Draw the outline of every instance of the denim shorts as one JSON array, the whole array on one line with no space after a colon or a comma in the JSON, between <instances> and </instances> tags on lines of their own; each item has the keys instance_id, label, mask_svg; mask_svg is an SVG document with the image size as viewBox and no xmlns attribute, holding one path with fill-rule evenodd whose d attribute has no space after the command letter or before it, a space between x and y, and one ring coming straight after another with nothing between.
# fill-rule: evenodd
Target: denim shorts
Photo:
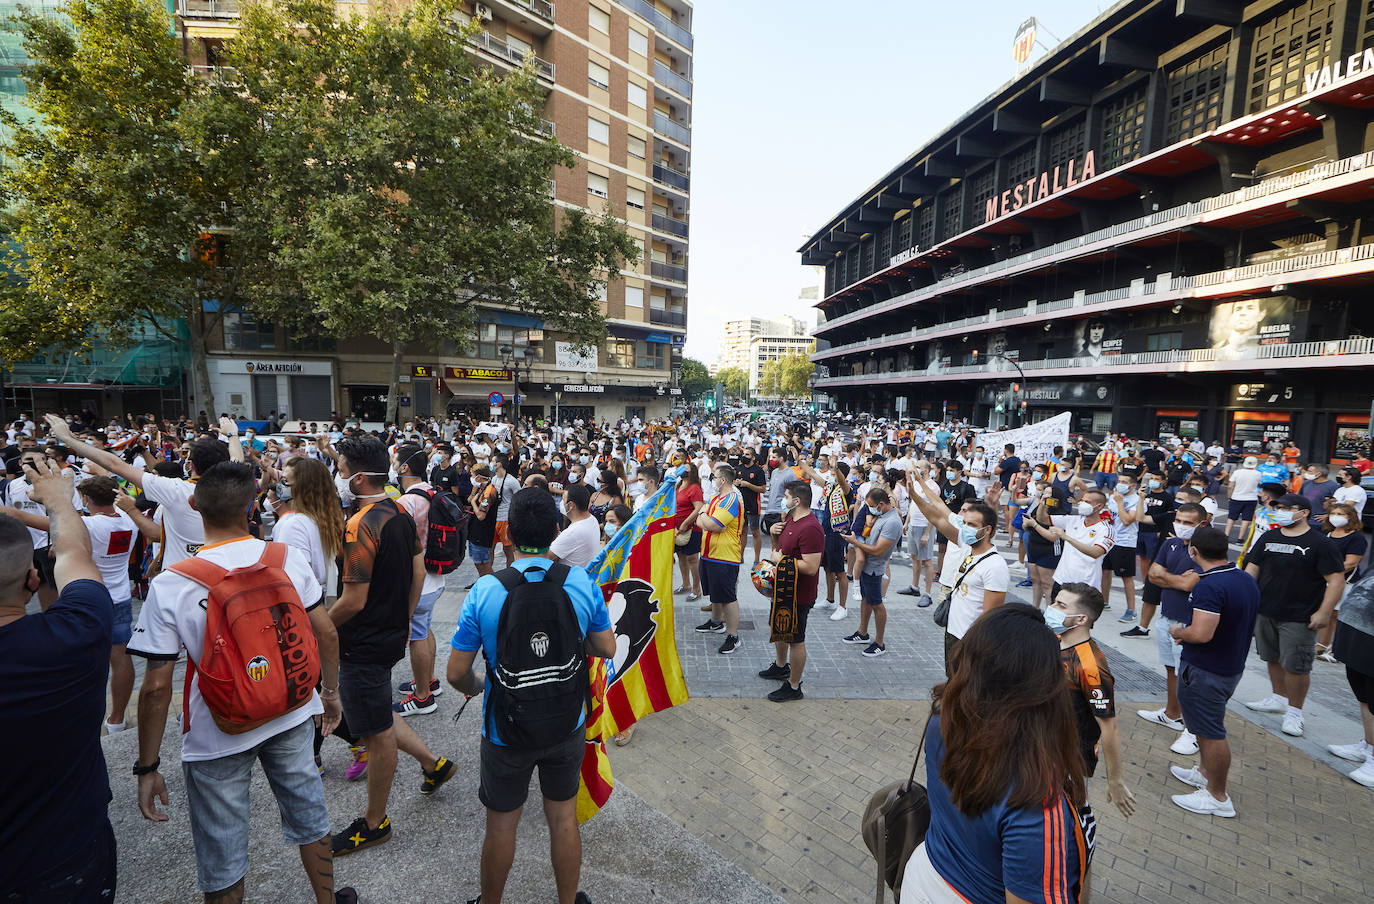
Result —
<instances>
[{"instance_id":1,"label":"denim shorts","mask_svg":"<svg viewBox=\"0 0 1374 904\"><path fill-rule=\"evenodd\" d=\"M245 876L249 867L250 819L250 791L254 762L260 762L277 802L282 821L283 842L295 846L310 844L328 836L330 827L321 779L313 757L314 722L308 718L300 724L274 736L251 749L212 760L182 762L200 890L207 894L231 887Z\"/></svg>"},{"instance_id":2,"label":"denim shorts","mask_svg":"<svg viewBox=\"0 0 1374 904\"><path fill-rule=\"evenodd\" d=\"M446 588L442 587L430 594L422 594L417 602L416 608L411 618L409 640L413 642L426 639L430 633L430 625L435 604Z\"/></svg>"},{"instance_id":3,"label":"denim shorts","mask_svg":"<svg viewBox=\"0 0 1374 904\"><path fill-rule=\"evenodd\" d=\"M1161 667L1179 670L1180 661L1181 645L1175 643L1169 632L1169 628L1183 623L1167 618L1161 614L1157 614L1151 626L1150 630L1156 645Z\"/></svg>"},{"instance_id":4,"label":"denim shorts","mask_svg":"<svg viewBox=\"0 0 1374 904\"><path fill-rule=\"evenodd\" d=\"M1179 670L1178 697L1184 723L1189 732L1202 739L1219 740L1226 738L1224 723L1227 705L1236 688L1243 673L1232 676L1221 676L1188 663L1182 663Z\"/></svg>"},{"instance_id":5,"label":"denim shorts","mask_svg":"<svg viewBox=\"0 0 1374 904\"><path fill-rule=\"evenodd\" d=\"M474 565L490 563L492 560L492 547L488 546L480 546L471 541L468 541L468 554L470 559Z\"/></svg>"},{"instance_id":6,"label":"denim shorts","mask_svg":"<svg viewBox=\"0 0 1374 904\"><path fill-rule=\"evenodd\" d=\"M132 630L132 600L126 600L113 603L113 627L111 644L115 646L128 644L131 638Z\"/></svg>"},{"instance_id":7,"label":"denim shorts","mask_svg":"<svg viewBox=\"0 0 1374 904\"><path fill-rule=\"evenodd\" d=\"M343 716L350 734L356 738L365 738L385 731L394 725L394 712L392 705L391 665L339 662L340 701Z\"/></svg>"},{"instance_id":8,"label":"denim shorts","mask_svg":"<svg viewBox=\"0 0 1374 904\"><path fill-rule=\"evenodd\" d=\"M873 606L883 605L882 590L882 584L884 577L883 573L871 574L862 571L859 576L859 587L862 601Z\"/></svg>"}]
</instances>

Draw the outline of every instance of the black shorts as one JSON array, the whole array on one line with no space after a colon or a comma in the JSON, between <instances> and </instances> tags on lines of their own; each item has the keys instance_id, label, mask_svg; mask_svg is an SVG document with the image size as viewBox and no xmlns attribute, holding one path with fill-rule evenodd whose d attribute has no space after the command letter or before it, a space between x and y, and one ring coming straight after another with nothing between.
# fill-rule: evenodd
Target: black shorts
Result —
<instances>
[{"instance_id":1,"label":"black shorts","mask_svg":"<svg viewBox=\"0 0 1374 904\"><path fill-rule=\"evenodd\" d=\"M773 525L780 523L783 519L783 514L763 514L761 517L761 528L764 533L769 533Z\"/></svg>"},{"instance_id":2,"label":"black shorts","mask_svg":"<svg viewBox=\"0 0 1374 904\"><path fill-rule=\"evenodd\" d=\"M359 739L382 733L393 726L395 717L393 709L392 666L375 664L339 662L340 705L349 736Z\"/></svg>"},{"instance_id":3,"label":"black shorts","mask_svg":"<svg viewBox=\"0 0 1374 904\"><path fill-rule=\"evenodd\" d=\"M488 810L504 813L513 812L525 804L533 771L538 767L541 793L546 800L561 802L575 798L580 784L580 769L585 749L585 728L581 726L565 738L547 747L535 750L516 748L495 744L483 737L480 749L479 799Z\"/></svg>"},{"instance_id":4,"label":"black shorts","mask_svg":"<svg viewBox=\"0 0 1374 904\"><path fill-rule=\"evenodd\" d=\"M740 568L738 564L725 563L703 559L699 561L699 571L702 594L707 597L712 604L726 604L737 601L737 585Z\"/></svg>"},{"instance_id":5,"label":"black shorts","mask_svg":"<svg viewBox=\"0 0 1374 904\"><path fill-rule=\"evenodd\" d=\"M825 535L825 541L821 562L823 570L831 572L842 572L846 570L846 558L848 544L840 534L830 533Z\"/></svg>"},{"instance_id":6,"label":"black shorts","mask_svg":"<svg viewBox=\"0 0 1374 904\"><path fill-rule=\"evenodd\" d=\"M1374 709L1374 677L1355 670L1347 665L1346 670L1346 675L1348 682L1357 701Z\"/></svg>"},{"instance_id":7,"label":"black shorts","mask_svg":"<svg viewBox=\"0 0 1374 904\"><path fill-rule=\"evenodd\" d=\"M1104 571L1110 570L1116 577L1131 578L1137 574L1136 557L1136 548L1116 545L1105 554L1102 560L1102 567Z\"/></svg>"},{"instance_id":8,"label":"black shorts","mask_svg":"<svg viewBox=\"0 0 1374 904\"><path fill-rule=\"evenodd\" d=\"M752 533L760 530L760 516L758 512L745 512L745 531Z\"/></svg>"},{"instance_id":9,"label":"black shorts","mask_svg":"<svg viewBox=\"0 0 1374 904\"><path fill-rule=\"evenodd\" d=\"M55 560L50 554L50 547L44 547L39 549L35 549L33 553L33 567L38 571L40 578L40 586L45 585L56 588L55 571Z\"/></svg>"},{"instance_id":10,"label":"black shorts","mask_svg":"<svg viewBox=\"0 0 1374 904\"><path fill-rule=\"evenodd\" d=\"M809 622L809 616L814 605L814 600L812 603L804 605L798 605L797 610L797 620L793 643L796 644L805 643L807 626Z\"/></svg>"},{"instance_id":11,"label":"black shorts","mask_svg":"<svg viewBox=\"0 0 1374 904\"><path fill-rule=\"evenodd\" d=\"M687 544L681 546L677 546L675 550L678 555L690 557L700 554L701 548L701 541L702 535L700 531L690 531L690 538Z\"/></svg>"},{"instance_id":12,"label":"black shorts","mask_svg":"<svg viewBox=\"0 0 1374 904\"><path fill-rule=\"evenodd\" d=\"M1230 500L1228 504L1228 519L1233 520L1248 521L1253 519L1256 507L1256 500L1243 501L1237 500Z\"/></svg>"}]
</instances>

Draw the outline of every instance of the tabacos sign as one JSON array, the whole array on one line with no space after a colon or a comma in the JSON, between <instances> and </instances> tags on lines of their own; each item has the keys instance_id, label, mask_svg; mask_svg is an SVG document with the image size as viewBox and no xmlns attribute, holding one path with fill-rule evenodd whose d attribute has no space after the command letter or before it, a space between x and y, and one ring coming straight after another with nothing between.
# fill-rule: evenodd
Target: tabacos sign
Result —
<instances>
[{"instance_id":1,"label":"tabacos sign","mask_svg":"<svg viewBox=\"0 0 1374 904\"><path fill-rule=\"evenodd\" d=\"M1014 186L987 200L985 208L985 223L1019 210L1028 205L1036 203L1096 176L1095 151L1089 150L1081 161L1076 158L1070 159L1067 165L1057 166Z\"/></svg>"}]
</instances>

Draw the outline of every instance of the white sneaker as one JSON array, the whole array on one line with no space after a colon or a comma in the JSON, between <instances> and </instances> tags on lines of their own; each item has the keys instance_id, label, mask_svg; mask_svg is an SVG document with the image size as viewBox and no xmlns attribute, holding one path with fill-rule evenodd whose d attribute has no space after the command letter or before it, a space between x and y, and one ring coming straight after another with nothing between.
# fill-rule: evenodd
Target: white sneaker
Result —
<instances>
[{"instance_id":1,"label":"white sneaker","mask_svg":"<svg viewBox=\"0 0 1374 904\"><path fill-rule=\"evenodd\" d=\"M1286 711L1284 717L1281 728L1283 733L1295 737L1301 737L1304 733L1303 719L1301 715L1290 711Z\"/></svg>"},{"instance_id":2,"label":"white sneaker","mask_svg":"<svg viewBox=\"0 0 1374 904\"><path fill-rule=\"evenodd\" d=\"M1229 795L1224 801L1218 801L1206 789L1200 789L1192 793L1172 796L1172 800L1177 806L1194 813L1228 818L1232 818L1237 815Z\"/></svg>"},{"instance_id":3,"label":"white sneaker","mask_svg":"<svg viewBox=\"0 0 1374 904\"><path fill-rule=\"evenodd\" d=\"M1195 766L1185 770L1183 767L1171 765L1169 770L1175 778L1186 784L1199 789L1205 789L1207 786L1207 780L1202 774L1199 767Z\"/></svg>"},{"instance_id":4,"label":"white sneaker","mask_svg":"<svg viewBox=\"0 0 1374 904\"><path fill-rule=\"evenodd\" d=\"M830 620L837 621L844 619L848 614L847 608L842 605L837 605L836 609L829 617Z\"/></svg>"},{"instance_id":5,"label":"white sneaker","mask_svg":"<svg viewBox=\"0 0 1374 904\"><path fill-rule=\"evenodd\" d=\"M1282 713L1286 713L1288 707L1287 702L1279 699L1276 695L1272 694L1262 700L1247 702L1243 705L1256 712L1273 713L1277 714Z\"/></svg>"},{"instance_id":6,"label":"white sneaker","mask_svg":"<svg viewBox=\"0 0 1374 904\"><path fill-rule=\"evenodd\" d=\"M1366 787L1374 788L1374 758L1367 758L1362 766L1354 771L1348 774L1348 777Z\"/></svg>"},{"instance_id":7,"label":"white sneaker","mask_svg":"<svg viewBox=\"0 0 1374 904\"><path fill-rule=\"evenodd\" d=\"M1341 758L1352 762L1365 763L1372 749L1366 741L1362 740L1357 743L1348 745L1328 745L1327 750L1331 753Z\"/></svg>"},{"instance_id":8,"label":"white sneaker","mask_svg":"<svg viewBox=\"0 0 1374 904\"><path fill-rule=\"evenodd\" d=\"M105 725L107 735L112 735L126 730L127 724L124 720L118 723L112 723L106 722Z\"/></svg>"},{"instance_id":9,"label":"white sneaker","mask_svg":"<svg viewBox=\"0 0 1374 904\"><path fill-rule=\"evenodd\" d=\"M1199 747L1196 736L1189 732L1185 729L1179 736L1177 740L1170 746L1170 750L1175 753L1181 755L1192 755L1198 753Z\"/></svg>"},{"instance_id":10,"label":"white sneaker","mask_svg":"<svg viewBox=\"0 0 1374 904\"><path fill-rule=\"evenodd\" d=\"M1137 713L1139 717L1147 721L1167 727L1177 731L1184 731L1185 727L1182 719L1175 719L1167 715L1164 709L1157 710L1138 710Z\"/></svg>"}]
</instances>

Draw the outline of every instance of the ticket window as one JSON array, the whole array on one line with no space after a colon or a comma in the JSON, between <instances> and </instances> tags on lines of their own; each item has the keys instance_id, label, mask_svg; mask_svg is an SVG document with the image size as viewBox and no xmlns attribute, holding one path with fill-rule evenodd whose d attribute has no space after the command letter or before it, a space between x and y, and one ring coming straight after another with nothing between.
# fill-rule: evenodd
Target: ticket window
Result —
<instances>
[{"instance_id":1,"label":"ticket window","mask_svg":"<svg viewBox=\"0 0 1374 904\"><path fill-rule=\"evenodd\" d=\"M1254 412L1239 411L1233 414L1230 444L1241 447L1247 454L1257 454L1267 452L1270 443L1285 444L1291 436L1292 427L1290 414L1284 413Z\"/></svg>"}]
</instances>

